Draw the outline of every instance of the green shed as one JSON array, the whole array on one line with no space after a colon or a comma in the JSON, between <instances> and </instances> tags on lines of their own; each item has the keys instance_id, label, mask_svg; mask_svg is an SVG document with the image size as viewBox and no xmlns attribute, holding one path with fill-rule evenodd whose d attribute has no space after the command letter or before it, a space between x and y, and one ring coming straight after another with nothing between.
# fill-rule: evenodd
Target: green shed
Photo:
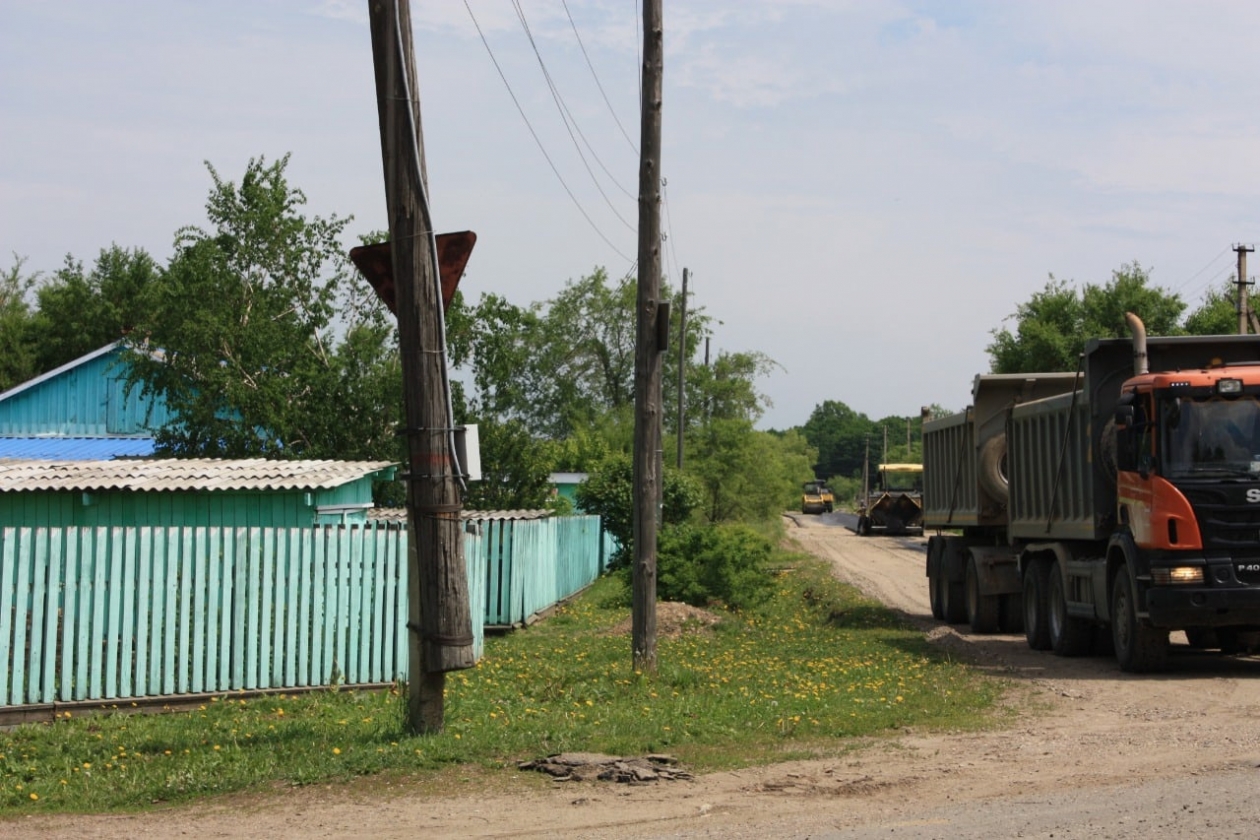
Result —
<instances>
[{"instance_id":1,"label":"green shed","mask_svg":"<svg viewBox=\"0 0 1260 840\"><path fill-rule=\"evenodd\" d=\"M396 465L385 461L304 461L189 459L62 461L27 459L0 459L0 525L26 527L95 526L234 526L289 527L364 523L372 503L372 482L393 479Z\"/></svg>"}]
</instances>

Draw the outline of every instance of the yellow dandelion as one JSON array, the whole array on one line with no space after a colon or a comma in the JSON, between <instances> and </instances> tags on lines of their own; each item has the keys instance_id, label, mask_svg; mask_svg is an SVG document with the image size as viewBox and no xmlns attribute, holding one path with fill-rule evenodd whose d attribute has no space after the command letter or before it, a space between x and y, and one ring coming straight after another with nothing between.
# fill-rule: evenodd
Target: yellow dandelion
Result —
<instances>
[{"instance_id":1,"label":"yellow dandelion","mask_svg":"<svg viewBox=\"0 0 1260 840\"><path fill-rule=\"evenodd\" d=\"M29 793L29 798L33 801L37 801L39 798L38 794L34 792Z\"/></svg>"}]
</instances>

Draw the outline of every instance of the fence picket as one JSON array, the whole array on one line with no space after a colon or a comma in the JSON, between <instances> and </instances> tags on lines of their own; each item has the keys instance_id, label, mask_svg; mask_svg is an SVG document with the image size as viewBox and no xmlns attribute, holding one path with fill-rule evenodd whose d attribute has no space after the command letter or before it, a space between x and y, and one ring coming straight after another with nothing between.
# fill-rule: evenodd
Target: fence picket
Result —
<instances>
[{"instance_id":1,"label":"fence picket","mask_svg":"<svg viewBox=\"0 0 1260 840\"><path fill-rule=\"evenodd\" d=\"M328 526L282 529L187 527L0 527L0 707L77 700L120 700L145 696L405 680L409 657L407 528L376 524L365 527ZM596 516L549 521L482 520L476 532L463 535L477 658L482 655L482 622L516 623L593 580L601 569L604 547Z\"/></svg>"}]
</instances>

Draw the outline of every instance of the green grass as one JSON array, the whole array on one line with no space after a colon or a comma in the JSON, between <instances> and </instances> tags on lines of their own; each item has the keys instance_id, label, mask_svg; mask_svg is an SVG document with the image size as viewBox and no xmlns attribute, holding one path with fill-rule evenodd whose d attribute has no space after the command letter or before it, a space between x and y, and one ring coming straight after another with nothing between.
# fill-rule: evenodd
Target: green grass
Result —
<instances>
[{"instance_id":1,"label":"green grass","mask_svg":"<svg viewBox=\"0 0 1260 840\"><path fill-rule=\"evenodd\" d=\"M36 811L101 811L133 809L224 793L400 774L423 781L451 770L489 775L518 761L561 751L596 751L617 754L672 753L694 771L712 770L798 757L837 755L858 739L908 727L950 729L987 725L1004 686L950 659L883 608L833 580L821 564L807 557L780 556L775 598L754 614L729 614L711 630L659 639L656 678L633 672L629 635L608 632L628 615L613 580L606 578L546 620L526 630L489 640L479 667L447 676L446 731L436 736L408 736L401 692L335 691L245 699L222 696L191 713L73 716L0 733L0 814L8 816Z\"/></svg>"}]
</instances>

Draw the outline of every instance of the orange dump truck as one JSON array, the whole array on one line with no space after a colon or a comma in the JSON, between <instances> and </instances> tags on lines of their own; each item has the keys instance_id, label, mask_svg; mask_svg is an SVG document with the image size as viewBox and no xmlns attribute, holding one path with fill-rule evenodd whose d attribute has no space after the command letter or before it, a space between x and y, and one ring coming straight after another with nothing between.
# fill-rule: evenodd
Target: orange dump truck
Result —
<instances>
[{"instance_id":1,"label":"orange dump truck","mask_svg":"<svg viewBox=\"0 0 1260 840\"><path fill-rule=\"evenodd\" d=\"M1090 340L1077 373L978 376L971 407L959 414L926 422L924 428L924 526L929 532L926 567L933 616L983 632L1022 630L1030 647L1069 656L1110 648L1124 671L1156 671L1166 666L1170 631L1182 629L1193 646L1233 653L1260 636L1260 336L1199 336L1147 338L1139 318L1128 314L1132 338Z\"/></svg>"}]
</instances>

